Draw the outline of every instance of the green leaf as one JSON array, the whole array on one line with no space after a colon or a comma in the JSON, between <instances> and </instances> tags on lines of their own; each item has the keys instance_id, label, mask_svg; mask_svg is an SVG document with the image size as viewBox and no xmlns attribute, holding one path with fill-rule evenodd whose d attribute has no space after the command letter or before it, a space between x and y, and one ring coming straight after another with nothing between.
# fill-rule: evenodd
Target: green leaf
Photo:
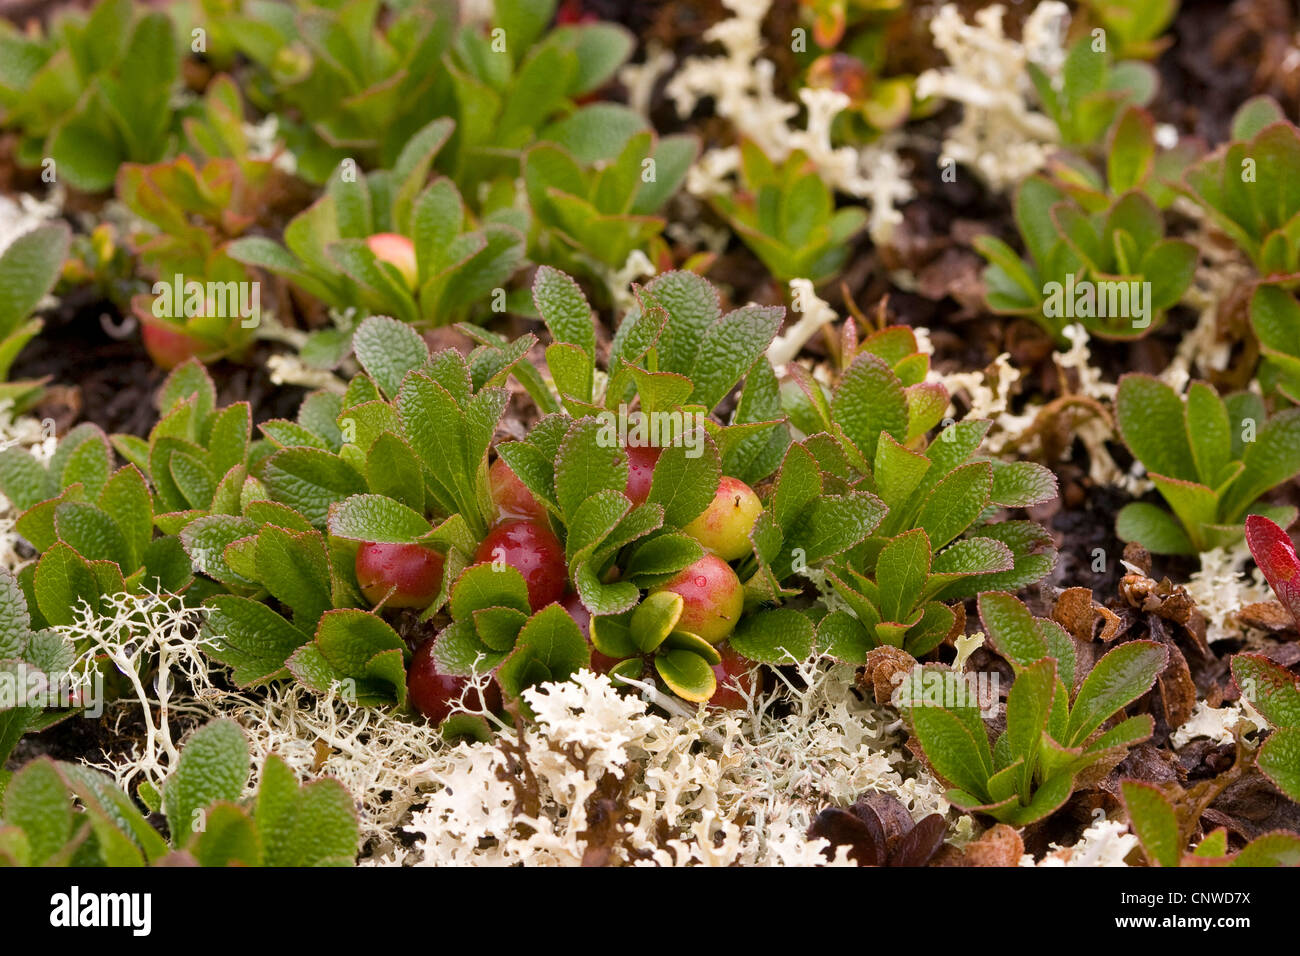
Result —
<instances>
[{"instance_id":1,"label":"green leaf","mask_svg":"<svg viewBox=\"0 0 1300 956\"><path fill-rule=\"evenodd\" d=\"M507 652L513 648L519 632L528 617L527 613L512 607L487 607L471 612L475 630L482 643L496 652Z\"/></svg>"},{"instance_id":2,"label":"green leaf","mask_svg":"<svg viewBox=\"0 0 1300 956\"><path fill-rule=\"evenodd\" d=\"M255 535L258 530L256 523L249 519L230 515L208 515L197 518L186 526L180 535L181 542L195 569L229 586L251 588L256 586L256 582L234 570L228 560L226 552L227 547L238 540Z\"/></svg>"},{"instance_id":3,"label":"green leaf","mask_svg":"<svg viewBox=\"0 0 1300 956\"><path fill-rule=\"evenodd\" d=\"M265 526L257 536L255 561L258 579L275 598L293 610L295 622L309 628L314 627L320 616L332 607L330 566L323 536L318 532L295 533L273 526Z\"/></svg>"},{"instance_id":4,"label":"green leaf","mask_svg":"<svg viewBox=\"0 0 1300 956\"><path fill-rule=\"evenodd\" d=\"M804 444L794 443L787 450L773 489L765 503L765 510L772 515L780 528L787 531L811 503L821 495L823 486L821 471L814 456Z\"/></svg>"},{"instance_id":5,"label":"green leaf","mask_svg":"<svg viewBox=\"0 0 1300 956\"><path fill-rule=\"evenodd\" d=\"M330 506L347 498L367 491L364 478L348 463L324 450L308 448L289 448L277 452L266 461L262 479L273 500L286 505L301 513L316 527L323 529L327 526Z\"/></svg>"},{"instance_id":6,"label":"green leaf","mask_svg":"<svg viewBox=\"0 0 1300 956\"><path fill-rule=\"evenodd\" d=\"M1300 408L1291 408L1277 414L1260 425L1255 440L1246 444L1241 459L1245 467L1240 477L1225 496L1220 513L1232 521L1239 520L1252 503L1266 491L1288 480L1300 472Z\"/></svg>"},{"instance_id":7,"label":"green leaf","mask_svg":"<svg viewBox=\"0 0 1300 956\"><path fill-rule=\"evenodd\" d=\"M744 306L723 316L708 327L701 342L689 375L695 386L691 402L710 410L716 407L766 351L780 328L784 312L783 307Z\"/></svg>"},{"instance_id":8,"label":"green leaf","mask_svg":"<svg viewBox=\"0 0 1300 956\"><path fill-rule=\"evenodd\" d=\"M897 441L907 440L908 414L902 383L883 360L869 353L863 353L855 359L841 381L832 401L833 418L868 462L874 460L880 433L889 432Z\"/></svg>"},{"instance_id":9,"label":"green leaf","mask_svg":"<svg viewBox=\"0 0 1300 956\"><path fill-rule=\"evenodd\" d=\"M234 804L222 802L212 805L207 812L204 827L198 834L192 849L193 855L201 866L210 867L241 866L260 866L263 859L263 851L259 833L251 818L244 810Z\"/></svg>"},{"instance_id":10,"label":"green leaf","mask_svg":"<svg viewBox=\"0 0 1300 956\"><path fill-rule=\"evenodd\" d=\"M72 837L74 822L72 800L54 763L49 758L41 757L31 762L15 774L4 789L3 818L6 823L20 828L25 835L32 865L40 865L64 849Z\"/></svg>"},{"instance_id":11,"label":"green leaf","mask_svg":"<svg viewBox=\"0 0 1300 956\"><path fill-rule=\"evenodd\" d=\"M877 561L876 576L880 591L879 611L884 621L901 622L910 619L913 609L918 601L930 570L931 558L930 544L924 530L916 529L889 540L881 550Z\"/></svg>"},{"instance_id":12,"label":"green leaf","mask_svg":"<svg viewBox=\"0 0 1300 956\"><path fill-rule=\"evenodd\" d=\"M129 569L137 568L152 539L153 525L152 504L147 485L142 475L135 466L127 465L115 472L104 485L97 500L98 506L110 515L123 536L127 549L125 566Z\"/></svg>"},{"instance_id":13,"label":"green leaf","mask_svg":"<svg viewBox=\"0 0 1300 956\"><path fill-rule=\"evenodd\" d=\"M980 755L980 749L971 732L984 733L983 728L970 728L954 714L939 706L917 705L910 708L908 712L914 729L928 759L937 774L957 787L975 796L982 802L987 802L989 772Z\"/></svg>"},{"instance_id":14,"label":"green leaf","mask_svg":"<svg viewBox=\"0 0 1300 956\"><path fill-rule=\"evenodd\" d=\"M594 365L592 357L578 346L567 343L554 343L546 349L546 361L557 389L561 396L583 403L590 403L593 397Z\"/></svg>"},{"instance_id":15,"label":"green leaf","mask_svg":"<svg viewBox=\"0 0 1300 956\"><path fill-rule=\"evenodd\" d=\"M772 664L800 663L810 657L815 643L814 626L805 614L792 609L780 608L772 610L758 611L744 616L728 639L730 646L738 653L751 660Z\"/></svg>"},{"instance_id":16,"label":"green leaf","mask_svg":"<svg viewBox=\"0 0 1300 956\"><path fill-rule=\"evenodd\" d=\"M994 462L990 502L1001 507L1011 507L1026 508L1052 500L1057 496L1057 479L1051 470L1032 462Z\"/></svg>"},{"instance_id":17,"label":"green leaf","mask_svg":"<svg viewBox=\"0 0 1300 956\"><path fill-rule=\"evenodd\" d=\"M330 779L318 780L300 788L293 772L279 756L272 754L267 759L262 773L254 813L255 822L262 838L266 865L280 867L351 865L359 842L356 814L352 799L338 781Z\"/></svg>"},{"instance_id":18,"label":"green leaf","mask_svg":"<svg viewBox=\"0 0 1300 956\"><path fill-rule=\"evenodd\" d=\"M510 698L518 698L526 687L546 681L564 681L579 669L590 666L590 648L577 624L564 608L557 604L548 606L534 615L521 630L514 649L497 670L497 677L504 693Z\"/></svg>"},{"instance_id":19,"label":"green leaf","mask_svg":"<svg viewBox=\"0 0 1300 956\"><path fill-rule=\"evenodd\" d=\"M859 664L865 660L866 654L878 644L859 620L846 611L836 610L826 615L817 626L817 646L824 652L836 660L846 663Z\"/></svg>"},{"instance_id":20,"label":"green leaf","mask_svg":"<svg viewBox=\"0 0 1300 956\"><path fill-rule=\"evenodd\" d=\"M707 330L721 315L718 292L707 279L694 273L682 271L673 271L657 276L643 289L647 305L652 303L664 309L670 317L657 345L662 370L688 375L695 364L697 352Z\"/></svg>"},{"instance_id":21,"label":"green leaf","mask_svg":"<svg viewBox=\"0 0 1300 956\"><path fill-rule=\"evenodd\" d=\"M824 495L815 500L798 522L786 535L785 554L790 555L794 548L803 548L805 560L809 566L843 552L865 540L880 523L885 513L885 507L879 499L867 492L853 491L843 495Z\"/></svg>"},{"instance_id":22,"label":"green leaf","mask_svg":"<svg viewBox=\"0 0 1300 956\"><path fill-rule=\"evenodd\" d=\"M1078 746L1107 720L1127 705L1148 692L1168 662L1168 651L1163 645L1150 641L1131 641L1113 649L1099 660L1084 680L1073 704L1065 740L1060 742L1067 746Z\"/></svg>"},{"instance_id":23,"label":"green leaf","mask_svg":"<svg viewBox=\"0 0 1300 956\"><path fill-rule=\"evenodd\" d=\"M881 434L873 465L873 474L878 494L891 513L900 512L931 466L930 460L920 453L909 450L887 433Z\"/></svg>"},{"instance_id":24,"label":"green leaf","mask_svg":"<svg viewBox=\"0 0 1300 956\"><path fill-rule=\"evenodd\" d=\"M0 257L0 338L6 336L24 322L55 284L67 254L71 232L64 223L51 223L40 226L16 237Z\"/></svg>"},{"instance_id":25,"label":"green leaf","mask_svg":"<svg viewBox=\"0 0 1300 956\"><path fill-rule=\"evenodd\" d=\"M386 316L371 316L361 323L353 337L353 345L358 361L387 397L392 398L397 395L403 379L409 371L424 367L429 360L429 350L422 337L411 326Z\"/></svg>"},{"instance_id":26,"label":"green leaf","mask_svg":"<svg viewBox=\"0 0 1300 956\"><path fill-rule=\"evenodd\" d=\"M1196 550L1184 529L1171 514L1158 506L1147 502L1131 502L1121 509L1116 522L1116 534L1122 541L1138 543L1154 554L1195 554Z\"/></svg>"},{"instance_id":27,"label":"green leaf","mask_svg":"<svg viewBox=\"0 0 1300 956\"><path fill-rule=\"evenodd\" d=\"M625 455L616 443L611 443L608 437L606 424L594 418L585 418L575 422L564 439L556 456L555 483L555 495L562 513L567 516L573 516L583 502L602 491L611 490L623 492L627 485L628 468Z\"/></svg>"},{"instance_id":28,"label":"green leaf","mask_svg":"<svg viewBox=\"0 0 1300 956\"><path fill-rule=\"evenodd\" d=\"M155 862L167 854L169 848L164 840L142 815L134 802L111 777L85 766L64 763L58 768L66 784L85 808L92 821L92 825L102 850L110 841L117 846L118 863L105 862L109 865L139 865L144 860ZM147 782L142 782L138 788L142 801L147 790ZM150 808L160 809L161 797Z\"/></svg>"},{"instance_id":29,"label":"green leaf","mask_svg":"<svg viewBox=\"0 0 1300 956\"><path fill-rule=\"evenodd\" d=\"M507 656L505 652L496 650L479 637L475 624L469 620L454 621L436 636L433 655L440 672L451 675L464 676L491 671Z\"/></svg>"},{"instance_id":30,"label":"green leaf","mask_svg":"<svg viewBox=\"0 0 1300 956\"><path fill-rule=\"evenodd\" d=\"M574 344L594 360L595 346L595 329L591 308L577 283L559 270L543 265L537 271L532 292L534 304L556 342Z\"/></svg>"},{"instance_id":31,"label":"green leaf","mask_svg":"<svg viewBox=\"0 0 1300 956\"><path fill-rule=\"evenodd\" d=\"M1179 865L1182 853L1182 843L1179 833L1178 821L1174 809L1155 786L1132 780L1121 782L1121 795L1132 826L1146 856L1153 865L1175 867Z\"/></svg>"},{"instance_id":32,"label":"green leaf","mask_svg":"<svg viewBox=\"0 0 1300 956\"><path fill-rule=\"evenodd\" d=\"M409 543L420 539L430 531L429 522L420 514L403 504L385 496L373 494L357 494L336 503L329 509L328 532L335 537L364 542L393 543Z\"/></svg>"},{"instance_id":33,"label":"green leaf","mask_svg":"<svg viewBox=\"0 0 1300 956\"><path fill-rule=\"evenodd\" d=\"M1265 834L1252 841L1235 857L1230 865L1234 867L1293 866L1300 864L1300 839L1290 832L1278 831Z\"/></svg>"},{"instance_id":34,"label":"green leaf","mask_svg":"<svg viewBox=\"0 0 1300 956\"><path fill-rule=\"evenodd\" d=\"M1171 387L1150 376L1139 374L1127 374L1120 380L1116 402L1116 418L1123 440L1148 470L1172 478L1195 480L1197 473L1193 454L1187 437L1183 403Z\"/></svg>"},{"instance_id":35,"label":"green leaf","mask_svg":"<svg viewBox=\"0 0 1300 956\"><path fill-rule=\"evenodd\" d=\"M1131 106L1124 111L1111 131L1107 163L1107 185L1112 194L1119 195L1142 184L1150 174L1154 164L1155 154L1155 144L1152 120L1148 114L1136 107Z\"/></svg>"},{"instance_id":36,"label":"green leaf","mask_svg":"<svg viewBox=\"0 0 1300 956\"><path fill-rule=\"evenodd\" d=\"M1193 382L1188 388L1186 426L1200 484L1213 488L1218 486L1231 457L1231 427L1226 406L1213 387L1201 382Z\"/></svg>"},{"instance_id":37,"label":"green leaf","mask_svg":"<svg viewBox=\"0 0 1300 956\"><path fill-rule=\"evenodd\" d=\"M651 487L647 501L663 505L665 525L683 527L703 512L713 500L718 488L721 475L721 460L716 444L706 435L699 435L699 446L675 445L663 449L655 466Z\"/></svg>"},{"instance_id":38,"label":"green leaf","mask_svg":"<svg viewBox=\"0 0 1300 956\"><path fill-rule=\"evenodd\" d=\"M924 503L915 523L927 532L934 548L942 548L961 534L974 523L989 502L993 483L993 470L989 462L974 462L957 468L937 484Z\"/></svg>"},{"instance_id":39,"label":"green leaf","mask_svg":"<svg viewBox=\"0 0 1300 956\"><path fill-rule=\"evenodd\" d=\"M311 635L295 627L262 602L230 595L218 595L208 599L205 605L211 609L204 623L204 632L212 641L209 652L214 659L231 667L233 680L240 688L264 683L287 675L284 662L301 646L311 640Z\"/></svg>"},{"instance_id":40,"label":"green leaf","mask_svg":"<svg viewBox=\"0 0 1300 956\"><path fill-rule=\"evenodd\" d=\"M77 609L87 604L92 612L98 612L101 606L100 598L102 591L90 564L65 543L59 543L45 552L37 564L34 579L36 603L42 617L51 625L70 625L75 623Z\"/></svg>"},{"instance_id":41,"label":"green leaf","mask_svg":"<svg viewBox=\"0 0 1300 956\"><path fill-rule=\"evenodd\" d=\"M1218 496L1209 488L1193 482L1167 478L1151 472L1149 477L1170 506L1185 530L1193 547L1198 551L1203 549L1205 542L1203 527L1215 523L1219 501Z\"/></svg>"},{"instance_id":42,"label":"green leaf","mask_svg":"<svg viewBox=\"0 0 1300 956\"><path fill-rule=\"evenodd\" d=\"M1261 654L1242 653L1231 657L1231 668L1233 677L1243 697L1273 726L1279 728L1300 728L1300 683L1290 671Z\"/></svg>"},{"instance_id":43,"label":"green leaf","mask_svg":"<svg viewBox=\"0 0 1300 956\"><path fill-rule=\"evenodd\" d=\"M26 450L19 447L10 447L0 451L0 492L10 499L15 510L21 512L56 495L59 489L53 476Z\"/></svg>"},{"instance_id":44,"label":"green leaf","mask_svg":"<svg viewBox=\"0 0 1300 956\"><path fill-rule=\"evenodd\" d=\"M522 575L513 567L503 566L499 569L488 563L473 565L465 570L452 588L450 600L450 609L453 619L460 621L469 619L475 611L486 608L511 608L527 614L530 609L527 586Z\"/></svg>"},{"instance_id":45,"label":"green leaf","mask_svg":"<svg viewBox=\"0 0 1300 956\"><path fill-rule=\"evenodd\" d=\"M1259 769L1291 800L1300 800L1300 727L1286 727L1274 732L1265 743L1258 754L1256 762Z\"/></svg>"},{"instance_id":46,"label":"green leaf","mask_svg":"<svg viewBox=\"0 0 1300 956\"><path fill-rule=\"evenodd\" d=\"M75 445L66 458L61 463L62 467L57 471L61 487L66 488L75 483L82 483L89 498L99 494L111 471L111 454L109 444L102 434L91 434ZM51 461L52 471L60 460L56 458Z\"/></svg>"},{"instance_id":47,"label":"green leaf","mask_svg":"<svg viewBox=\"0 0 1300 956\"><path fill-rule=\"evenodd\" d=\"M95 506L79 502L64 502L55 509L55 529L59 539L72 547L84 558L91 561L112 561L128 572L134 570L130 564L130 549L118 526L107 513Z\"/></svg>"},{"instance_id":48,"label":"green leaf","mask_svg":"<svg viewBox=\"0 0 1300 956\"><path fill-rule=\"evenodd\" d=\"M654 578L673 575L694 563L703 556L704 550L699 542L685 534L667 533L650 538L631 551L624 566L624 578L634 580L646 576Z\"/></svg>"},{"instance_id":49,"label":"green leaf","mask_svg":"<svg viewBox=\"0 0 1300 956\"><path fill-rule=\"evenodd\" d=\"M999 592L987 592L980 594L978 601L980 616L992 644L999 653L1021 669L1027 667L1049 655L1047 644L1035 620L1023 603L1010 594Z\"/></svg>"},{"instance_id":50,"label":"green leaf","mask_svg":"<svg viewBox=\"0 0 1300 956\"><path fill-rule=\"evenodd\" d=\"M1018 673L1007 698L1006 709L1006 732L1008 752L1025 760L1023 773L1018 788L1021 794L1028 794L1032 781L1035 757L1043 734L1046 730L1057 683L1055 661L1044 659L1025 668Z\"/></svg>"},{"instance_id":51,"label":"green leaf","mask_svg":"<svg viewBox=\"0 0 1300 956\"><path fill-rule=\"evenodd\" d=\"M189 843L203 818L199 813L218 801L235 802L241 796L250 772L248 740L239 725L232 720L224 719L211 722L194 733L182 749L176 768L166 780L163 791L163 806L174 843L179 847Z\"/></svg>"},{"instance_id":52,"label":"green leaf","mask_svg":"<svg viewBox=\"0 0 1300 956\"><path fill-rule=\"evenodd\" d=\"M671 649L667 653L654 656L654 664L657 672L671 691L680 698L695 703L707 702L717 690L716 674L707 660L692 651L683 649Z\"/></svg>"},{"instance_id":53,"label":"green leaf","mask_svg":"<svg viewBox=\"0 0 1300 956\"><path fill-rule=\"evenodd\" d=\"M388 684L390 676L385 658L377 673L375 658L387 651L398 651L401 677L393 689L399 706L404 699L405 674L400 665L405 645L393 629L380 617L370 612L351 608L330 610L320 619L313 644L300 649L287 663L291 672L319 692L326 692L330 681L354 678L357 682L357 700L361 701L374 696L368 685L374 681ZM323 660L333 673L324 674L316 668ZM312 660L311 650L319 654L320 660Z\"/></svg>"}]
</instances>

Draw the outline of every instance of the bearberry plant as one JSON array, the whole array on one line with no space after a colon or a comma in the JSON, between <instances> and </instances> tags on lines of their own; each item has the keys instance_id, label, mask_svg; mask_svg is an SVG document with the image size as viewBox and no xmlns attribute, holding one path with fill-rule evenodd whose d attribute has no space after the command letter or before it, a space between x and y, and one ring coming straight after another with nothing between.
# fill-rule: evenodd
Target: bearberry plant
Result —
<instances>
[{"instance_id":1,"label":"bearberry plant","mask_svg":"<svg viewBox=\"0 0 1300 956\"><path fill-rule=\"evenodd\" d=\"M336 358L346 353L347 338L358 319L368 314L388 315L409 323L447 324L489 300L494 290L504 285L522 262L524 243L521 220L511 210L478 223L471 218L453 181L441 177L428 182L433 161L454 131L451 120L435 120L410 139L391 169L364 174L339 167L330 179L323 197L289 223L284 232L285 247L265 237L247 237L231 245L232 258L284 277L308 295L340 310L353 310L342 334L328 332Z\"/></svg>"},{"instance_id":2,"label":"bearberry plant","mask_svg":"<svg viewBox=\"0 0 1300 956\"><path fill-rule=\"evenodd\" d=\"M1033 617L1021 602L1002 591L981 594L978 608L992 646L1015 668L1015 678L1005 702L1005 727L991 745L982 703L962 675L935 667L912 671L895 695L933 770L951 786L946 798L958 806L1019 827L1044 818L1062 807L1077 787L1114 768L1133 745L1149 738L1154 728L1150 715L1123 717L1123 708L1148 692L1167 663L1168 649L1153 641L1136 640L1119 645L1100 658L1079 682L1075 649L1070 635L1053 621Z\"/></svg>"},{"instance_id":3,"label":"bearberry plant","mask_svg":"<svg viewBox=\"0 0 1300 956\"><path fill-rule=\"evenodd\" d=\"M1300 838L1288 831L1278 830L1257 836L1236 852L1229 852L1229 831L1221 827L1209 833L1190 852L1188 846L1191 834L1176 805L1154 784L1127 779L1120 784L1120 794L1133 831L1137 837L1148 865L1164 867L1195 866L1267 867L1300 865Z\"/></svg>"},{"instance_id":4,"label":"bearberry plant","mask_svg":"<svg viewBox=\"0 0 1300 956\"><path fill-rule=\"evenodd\" d=\"M38 381L8 381L11 366L26 344L42 330L43 322L31 316L58 280L63 259L69 249L70 231L62 224L48 224L36 228L16 238L0 256L0 402L9 401L12 407L23 408L34 398L41 385Z\"/></svg>"},{"instance_id":5,"label":"bearberry plant","mask_svg":"<svg viewBox=\"0 0 1300 956\"><path fill-rule=\"evenodd\" d=\"M1155 554L1193 554L1241 542L1246 514L1265 514L1288 526L1295 517L1295 507L1263 505L1258 500L1262 494L1300 473L1300 409L1290 408L1269 418L1260 397L1244 391L1221 398L1211 385L1194 381L1183 398L1170 386L1150 376L1129 373L1120 380L1115 414L1123 441L1144 467L1171 511L1149 502L1130 502L1117 515L1117 532L1124 541L1135 541Z\"/></svg>"},{"instance_id":6,"label":"bearberry plant","mask_svg":"<svg viewBox=\"0 0 1300 956\"><path fill-rule=\"evenodd\" d=\"M37 168L52 160L55 175L81 190L95 192L110 189L121 162L149 163L162 159L176 134L173 99L180 71L180 45L171 20L165 12L147 11L130 0L103 0L88 13L60 10L45 35L25 35L5 21L0 21L0 123L19 132L18 160L25 166Z\"/></svg>"},{"instance_id":7,"label":"bearberry plant","mask_svg":"<svg viewBox=\"0 0 1300 956\"><path fill-rule=\"evenodd\" d=\"M0 861L13 866L135 866L148 865L255 866L351 866L359 842L353 799L337 781L324 778L301 786L291 768L276 754L265 758L255 795L244 796L251 769L247 738L235 722L220 719L193 733L162 789L160 805L148 809L165 813L170 838L164 837L110 777L83 765L40 757L20 769L4 787L0 815Z\"/></svg>"}]
</instances>

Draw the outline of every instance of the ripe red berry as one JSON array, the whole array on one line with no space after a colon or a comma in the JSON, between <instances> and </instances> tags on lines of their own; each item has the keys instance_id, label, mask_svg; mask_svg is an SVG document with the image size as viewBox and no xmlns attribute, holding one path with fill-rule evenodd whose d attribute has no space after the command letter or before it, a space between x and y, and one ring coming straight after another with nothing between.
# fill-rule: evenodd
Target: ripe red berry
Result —
<instances>
[{"instance_id":1,"label":"ripe red berry","mask_svg":"<svg viewBox=\"0 0 1300 956\"><path fill-rule=\"evenodd\" d=\"M709 705L721 708L743 710L747 707L744 694L753 695L755 681L751 662L742 657L729 647L720 648L721 661L712 667L717 683L717 689L709 701Z\"/></svg>"},{"instance_id":2,"label":"ripe red berry","mask_svg":"<svg viewBox=\"0 0 1300 956\"><path fill-rule=\"evenodd\" d=\"M510 520L497 524L481 542L475 554L475 562L488 563L498 561L519 571L527 584L530 606L534 612L552 603L559 601L564 592L567 580L567 567L563 548L556 536L546 527L538 523L524 520Z\"/></svg>"},{"instance_id":3,"label":"ripe red berry","mask_svg":"<svg viewBox=\"0 0 1300 956\"><path fill-rule=\"evenodd\" d=\"M407 675L408 696L412 705L433 723L441 723L451 712L453 703L461 700L467 685L471 682L468 677L443 674L438 669L433 654L434 640L428 640L414 653ZM466 706L472 709L486 709L495 713L502 708L501 690L495 678L491 678L484 689L470 691L464 698Z\"/></svg>"},{"instance_id":4,"label":"ripe red berry","mask_svg":"<svg viewBox=\"0 0 1300 956\"><path fill-rule=\"evenodd\" d=\"M355 564L356 576L363 595L374 605L388 596L385 607L396 608L425 608L435 599L441 587L445 560L441 554L416 544L364 543L358 548Z\"/></svg>"},{"instance_id":5,"label":"ripe red berry","mask_svg":"<svg viewBox=\"0 0 1300 956\"><path fill-rule=\"evenodd\" d=\"M636 505L642 504L647 500L650 490L655 466L662 450L655 446L629 446L625 448L628 459L629 470L626 491L627 497Z\"/></svg>"},{"instance_id":6,"label":"ripe red berry","mask_svg":"<svg viewBox=\"0 0 1300 956\"><path fill-rule=\"evenodd\" d=\"M509 467L503 459L497 458L489 468L489 480L492 500L496 505L502 518L521 518L533 520L541 520L545 518L545 507Z\"/></svg>"},{"instance_id":7,"label":"ripe red berry","mask_svg":"<svg viewBox=\"0 0 1300 956\"><path fill-rule=\"evenodd\" d=\"M733 569L716 555L707 554L653 591L671 591L682 596L684 603L682 614L676 625L677 629L692 633L715 645L727 637L735 627L743 610L744 596L741 584Z\"/></svg>"},{"instance_id":8,"label":"ripe red berry","mask_svg":"<svg viewBox=\"0 0 1300 956\"><path fill-rule=\"evenodd\" d=\"M726 561L737 560L752 553L752 545L748 536L763 506L754 491L745 483L731 476L722 476L713 500L703 512L682 529L697 540L709 551Z\"/></svg>"},{"instance_id":9,"label":"ripe red berry","mask_svg":"<svg viewBox=\"0 0 1300 956\"><path fill-rule=\"evenodd\" d=\"M366 238L366 244L378 260L394 266L401 275L408 289L414 291L418 285L418 269L416 252L413 242L405 236L394 233L379 233Z\"/></svg>"}]
</instances>

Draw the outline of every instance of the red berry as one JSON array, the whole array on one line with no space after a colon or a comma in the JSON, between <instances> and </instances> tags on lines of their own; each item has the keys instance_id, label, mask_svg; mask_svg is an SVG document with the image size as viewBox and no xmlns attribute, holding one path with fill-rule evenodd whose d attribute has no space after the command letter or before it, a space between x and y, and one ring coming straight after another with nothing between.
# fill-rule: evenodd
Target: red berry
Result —
<instances>
[{"instance_id":1,"label":"red berry","mask_svg":"<svg viewBox=\"0 0 1300 956\"><path fill-rule=\"evenodd\" d=\"M578 625L584 636L590 644L590 629L591 613L585 606L576 592L569 592L561 599L560 603ZM592 645L591 654L591 670L596 673L606 673L615 665L619 663L619 659L606 656Z\"/></svg>"},{"instance_id":2,"label":"red berry","mask_svg":"<svg viewBox=\"0 0 1300 956\"><path fill-rule=\"evenodd\" d=\"M393 233L374 234L366 239L366 244L378 260L394 266L402 277L408 289L414 291L418 285L418 269L416 252L413 242L405 236Z\"/></svg>"},{"instance_id":3,"label":"red berry","mask_svg":"<svg viewBox=\"0 0 1300 956\"><path fill-rule=\"evenodd\" d=\"M709 705L721 708L741 710L746 709L747 703L742 693L752 695L754 690L754 676L751 662L742 657L729 647L725 647L720 650L721 661L712 668L717 681L717 689L709 701Z\"/></svg>"},{"instance_id":4,"label":"red berry","mask_svg":"<svg viewBox=\"0 0 1300 956\"><path fill-rule=\"evenodd\" d=\"M545 507L509 467L502 458L494 461L489 470L489 480L492 500L496 505L502 518L522 518L534 520L541 520L545 518Z\"/></svg>"},{"instance_id":5,"label":"red berry","mask_svg":"<svg viewBox=\"0 0 1300 956\"><path fill-rule=\"evenodd\" d=\"M148 321L142 323L142 337L144 346L153 363L161 369L169 371L193 357L203 354L207 349L206 344L197 338L166 322Z\"/></svg>"},{"instance_id":6,"label":"red berry","mask_svg":"<svg viewBox=\"0 0 1300 956\"><path fill-rule=\"evenodd\" d=\"M636 505L642 504L647 500L650 490L655 466L662 450L655 446L629 446L625 448L628 459L629 470L626 491L627 497Z\"/></svg>"},{"instance_id":7,"label":"red berry","mask_svg":"<svg viewBox=\"0 0 1300 956\"><path fill-rule=\"evenodd\" d=\"M510 520L497 524L481 542L475 554L475 562L490 563L498 560L520 572L527 585L530 606L534 612L552 603L559 601L564 592L567 581L567 567L563 548L556 536L545 526L527 520Z\"/></svg>"},{"instance_id":8,"label":"red berry","mask_svg":"<svg viewBox=\"0 0 1300 956\"><path fill-rule=\"evenodd\" d=\"M681 595L684 600L683 612L677 623L677 628L694 634L713 644L719 643L732 632L743 610L744 596L741 584L733 569L713 553L705 556L653 591L670 591Z\"/></svg>"},{"instance_id":9,"label":"red berry","mask_svg":"<svg viewBox=\"0 0 1300 956\"><path fill-rule=\"evenodd\" d=\"M453 702L459 702L466 687L471 681L468 677L443 674L438 669L433 656L434 640L428 640L416 651L408 668L407 679L408 694L411 704L432 722L440 724L451 713ZM470 691L464 698L466 706L472 709L484 709L495 712L502 708L501 691L495 678L491 678L484 689Z\"/></svg>"},{"instance_id":10,"label":"red berry","mask_svg":"<svg viewBox=\"0 0 1300 956\"><path fill-rule=\"evenodd\" d=\"M598 18L594 13L584 10L581 0L563 0L556 14L556 25L570 25L597 22Z\"/></svg>"},{"instance_id":11,"label":"red berry","mask_svg":"<svg viewBox=\"0 0 1300 956\"><path fill-rule=\"evenodd\" d=\"M436 598L441 587L445 560L441 554L416 544L364 543L358 548L355 565L356 577L363 594L372 605L377 604L393 591L384 605L390 608L425 608Z\"/></svg>"},{"instance_id":12,"label":"red berry","mask_svg":"<svg viewBox=\"0 0 1300 956\"><path fill-rule=\"evenodd\" d=\"M727 562L751 555L753 548L748 536L762 510L762 505L754 491L745 483L731 476L722 476L713 500L705 510L682 529L693 537L709 551Z\"/></svg>"}]
</instances>

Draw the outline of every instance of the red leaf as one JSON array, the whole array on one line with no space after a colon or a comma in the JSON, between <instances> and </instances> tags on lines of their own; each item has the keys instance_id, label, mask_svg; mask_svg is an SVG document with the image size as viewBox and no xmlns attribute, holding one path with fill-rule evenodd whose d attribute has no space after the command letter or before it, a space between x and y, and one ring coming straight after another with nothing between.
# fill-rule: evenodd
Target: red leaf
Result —
<instances>
[{"instance_id":1,"label":"red leaf","mask_svg":"<svg viewBox=\"0 0 1300 956\"><path fill-rule=\"evenodd\" d=\"M1293 543L1285 531L1273 521L1260 515L1249 515L1245 523L1247 543L1255 560L1280 601L1300 625L1300 561Z\"/></svg>"}]
</instances>

